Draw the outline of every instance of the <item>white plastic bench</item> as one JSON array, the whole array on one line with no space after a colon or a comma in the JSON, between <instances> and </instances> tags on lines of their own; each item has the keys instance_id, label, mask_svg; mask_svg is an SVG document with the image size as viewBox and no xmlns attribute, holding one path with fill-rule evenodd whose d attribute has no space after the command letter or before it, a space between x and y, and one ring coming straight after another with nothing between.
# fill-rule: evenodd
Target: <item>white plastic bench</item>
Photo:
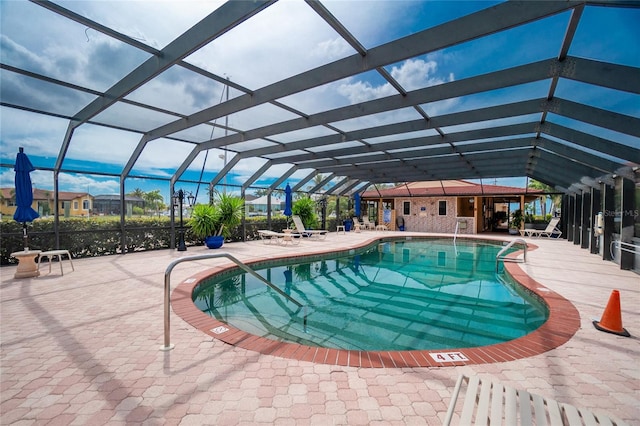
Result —
<instances>
[{"instance_id":1,"label":"white plastic bench","mask_svg":"<svg viewBox=\"0 0 640 426\"><path fill-rule=\"evenodd\" d=\"M463 405L459 420L454 424L465 425L504 425L508 426L523 425L567 425L571 426L598 425L622 426L627 424L604 415L598 414L531 393L503 385L489 379L476 376L468 377L462 374L458 379L453 392L452 398L445 418L444 425L450 425L455 411L462 385L467 384Z\"/></svg>"},{"instance_id":2,"label":"white plastic bench","mask_svg":"<svg viewBox=\"0 0 640 426\"><path fill-rule=\"evenodd\" d=\"M61 275L64 275L62 261L62 256L66 255L73 270L75 270L72 262L72 258L68 250L54 250L50 251L45 251L41 252L38 256L38 270L39 272L41 262L43 258L47 258L49 262L49 273L51 273L51 265L53 257L57 256L60 265Z\"/></svg>"}]
</instances>

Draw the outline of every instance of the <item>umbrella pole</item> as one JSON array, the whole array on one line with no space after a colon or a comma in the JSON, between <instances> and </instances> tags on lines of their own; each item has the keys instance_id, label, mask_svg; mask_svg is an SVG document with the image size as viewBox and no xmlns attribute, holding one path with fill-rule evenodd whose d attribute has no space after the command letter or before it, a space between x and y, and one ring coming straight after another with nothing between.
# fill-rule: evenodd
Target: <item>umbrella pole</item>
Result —
<instances>
[{"instance_id":1,"label":"umbrella pole","mask_svg":"<svg viewBox=\"0 0 640 426\"><path fill-rule=\"evenodd\" d=\"M27 227L26 222L23 222L23 233L24 247L24 251L28 251L29 250L28 245L28 240Z\"/></svg>"}]
</instances>

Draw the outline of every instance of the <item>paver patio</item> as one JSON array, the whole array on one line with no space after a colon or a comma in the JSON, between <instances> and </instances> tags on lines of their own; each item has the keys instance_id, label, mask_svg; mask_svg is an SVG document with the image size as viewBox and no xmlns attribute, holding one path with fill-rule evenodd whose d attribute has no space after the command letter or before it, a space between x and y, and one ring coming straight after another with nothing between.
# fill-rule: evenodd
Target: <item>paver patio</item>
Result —
<instances>
[{"instance_id":1,"label":"paver patio","mask_svg":"<svg viewBox=\"0 0 640 426\"><path fill-rule=\"evenodd\" d=\"M489 375L506 384L621 419L632 425L640 425L640 345L637 336L640 331L640 277L564 240L527 238L540 247L528 253L528 263L518 265L534 279L570 300L580 313L581 327L566 344L537 356L506 362L434 368L358 368L314 363L265 355L231 346L201 332L171 313L171 341L176 345L172 351L159 351L163 344L163 277L168 264L179 257L212 252L203 247L190 247L186 253L168 250L74 260L75 271L60 275L56 268L35 279L14 279L15 266L0 268L1 372L0 424L26 425L98 425L102 424L195 425L277 424L282 425L371 425L442 424L458 373ZM245 261L282 252L319 252L362 243L384 233L372 232L332 234L324 241L304 241L296 247L265 245L261 241L227 244L222 249ZM633 337L627 338L595 330L591 321L601 317L612 289L620 290L623 324ZM219 259L182 263L174 269L172 283L176 284L224 261Z\"/></svg>"}]
</instances>

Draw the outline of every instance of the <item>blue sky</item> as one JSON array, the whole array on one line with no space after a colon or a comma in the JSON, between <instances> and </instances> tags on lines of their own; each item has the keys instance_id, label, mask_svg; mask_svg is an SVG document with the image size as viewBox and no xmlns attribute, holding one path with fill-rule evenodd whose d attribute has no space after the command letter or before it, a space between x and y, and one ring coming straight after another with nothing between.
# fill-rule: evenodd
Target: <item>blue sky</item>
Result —
<instances>
[{"instance_id":1,"label":"blue sky","mask_svg":"<svg viewBox=\"0 0 640 426\"><path fill-rule=\"evenodd\" d=\"M356 53L303 2L284 0L272 5L258 15L188 57L186 61L254 90L284 78ZM150 55L55 15L30 1L1 1L1 62L100 92L108 89ZM562 13L530 24L385 67L408 91L558 56L570 13ZM103 174L120 173L144 132L176 119L160 112L149 112L131 105L117 105L94 118L98 121L136 127L137 133L88 124L77 128L62 166L89 174L60 173L60 190L97 193L119 193L119 178ZM403 1L329 1L324 4L367 49L494 5L499 2ZM114 2L98 1L56 2L159 50L220 5L212 1ZM640 67L640 10L587 6L568 55ZM68 120L0 106L0 160L4 166L13 164L18 146L23 146L36 167L53 168L68 126ZM127 99L188 115L219 102L225 96L224 87L176 66L127 96ZM308 114L396 93L377 73L368 72L279 100ZM0 71L1 95L8 102L33 106L71 116L93 100L93 95ZM562 80L555 93L561 97L636 117L640 116L640 96ZM423 106L430 116L547 95L548 81L460 98L455 98ZM192 149L192 144L160 139L148 144L130 175L168 179ZM228 116L229 127L242 131L296 117L269 104ZM182 178L197 181L204 164L203 181L210 181L224 165L223 150L213 149L205 162L201 154ZM415 118L412 111L400 111L333 124L344 130ZM241 160L227 179L228 183L241 184L263 165L264 159ZM128 179L126 191L159 189L168 197L168 182L152 179ZM278 135L277 140L286 141L326 134L324 127ZM38 188L53 189L52 171L34 171L33 182ZM591 132L640 148L639 140L600 129L587 129ZM211 137L211 127L202 125L185 132L183 137L205 140ZM268 184L288 170L287 165L270 168L259 184ZM0 168L0 183L4 187L13 185L13 170L9 167ZM294 184L311 171L299 170L287 181ZM510 185L524 183L523 179L498 182ZM196 185L183 183L179 186L195 191ZM229 97L239 96L239 92L231 88ZM214 136L221 136L222 129L215 129Z\"/></svg>"}]
</instances>

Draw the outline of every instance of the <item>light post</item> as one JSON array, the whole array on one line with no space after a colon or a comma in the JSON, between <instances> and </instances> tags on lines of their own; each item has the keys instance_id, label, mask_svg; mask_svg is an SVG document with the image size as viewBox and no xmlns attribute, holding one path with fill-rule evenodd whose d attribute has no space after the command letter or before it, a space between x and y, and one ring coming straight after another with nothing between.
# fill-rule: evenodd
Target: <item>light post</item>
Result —
<instances>
[{"instance_id":1,"label":"light post","mask_svg":"<svg viewBox=\"0 0 640 426\"><path fill-rule=\"evenodd\" d=\"M195 198L191 192L186 192L181 189L173 194L174 206L179 208L180 226L179 230L177 250L180 251L185 251L187 250L184 237L183 218L183 204L186 197L188 203L190 207L194 205Z\"/></svg>"}]
</instances>

